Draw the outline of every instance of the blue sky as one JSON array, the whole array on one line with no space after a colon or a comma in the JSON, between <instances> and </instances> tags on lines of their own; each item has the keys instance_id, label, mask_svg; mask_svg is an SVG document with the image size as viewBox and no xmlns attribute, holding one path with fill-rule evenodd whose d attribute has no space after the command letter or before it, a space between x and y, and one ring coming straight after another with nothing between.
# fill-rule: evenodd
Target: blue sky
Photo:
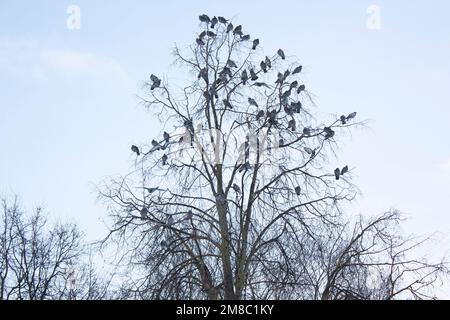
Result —
<instances>
[{"instance_id":1,"label":"blue sky","mask_svg":"<svg viewBox=\"0 0 450 320\"><path fill-rule=\"evenodd\" d=\"M357 111L361 119L371 119L369 128L355 130L339 150L339 160L354 169L355 181L363 193L350 210L372 216L394 207L402 211L409 217L404 231L422 234L441 232L443 240L433 249L439 253L448 253L450 248L450 61L450 3L446 1L220 1L32 1L0 1L0 193L19 193L28 207L43 203L54 218L79 222L91 240L105 233L101 220L106 217L104 205L96 200L95 185L110 175L125 173L132 167L134 158L129 149L131 144L148 141L158 134L157 120L143 110L137 100L141 83L152 73L161 75L174 72L172 49L175 42L182 47L193 41L200 13L235 18L252 36L259 37L265 52L273 53L281 46L288 55L295 55L304 66L306 85L314 95L320 116ZM81 8L81 30L68 30L66 9L71 3ZM369 30L366 25L367 7L377 5L381 10L381 30Z\"/></svg>"}]
</instances>

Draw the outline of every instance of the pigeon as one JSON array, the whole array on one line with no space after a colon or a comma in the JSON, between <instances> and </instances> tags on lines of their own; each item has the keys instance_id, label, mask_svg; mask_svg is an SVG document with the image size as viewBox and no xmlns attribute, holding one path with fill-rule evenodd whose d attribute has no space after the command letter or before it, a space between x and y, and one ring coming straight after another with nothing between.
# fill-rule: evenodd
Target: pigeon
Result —
<instances>
[{"instance_id":1,"label":"pigeon","mask_svg":"<svg viewBox=\"0 0 450 320\"><path fill-rule=\"evenodd\" d=\"M278 71L277 78L277 79L275 83L277 83L281 85L283 83L284 79L283 74L282 74L279 72Z\"/></svg>"},{"instance_id":2,"label":"pigeon","mask_svg":"<svg viewBox=\"0 0 450 320\"><path fill-rule=\"evenodd\" d=\"M201 38L197 38L196 41L197 45L201 46L205 45L205 43Z\"/></svg>"},{"instance_id":3,"label":"pigeon","mask_svg":"<svg viewBox=\"0 0 450 320\"><path fill-rule=\"evenodd\" d=\"M267 73L267 64L263 61L261 61L260 66L264 73Z\"/></svg>"},{"instance_id":4,"label":"pigeon","mask_svg":"<svg viewBox=\"0 0 450 320\"><path fill-rule=\"evenodd\" d=\"M226 99L225 100L224 98L223 103L225 107L226 108L233 109L233 107L230 102Z\"/></svg>"},{"instance_id":5,"label":"pigeon","mask_svg":"<svg viewBox=\"0 0 450 320\"><path fill-rule=\"evenodd\" d=\"M270 86L263 82L255 82L254 85L260 87L264 86L265 87L270 88Z\"/></svg>"},{"instance_id":6,"label":"pigeon","mask_svg":"<svg viewBox=\"0 0 450 320\"><path fill-rule=\"evenodd\" d=\"M296 123L294 119L293 119L289 121L288 124L288 129L291 129L292 131L296 131Z\"/></svg>"},{"instance_id":7,"label":"pigeon","mask_svg":"<svg viewBox=\"0 0 450 320\"><path fill-rule=\"evenodd\" d=\"M148 213L148 209L145 207L143 207L140 211L141 218L143 219L147 218Z\"/></svg>"},{"instance_id":8,"label":"pigeon","mask_svg":"<svg viewBox=\"0 0 450 320\"><path fill-rule=\"evenodd\" d=\"M277 52L277 54L283 59L281 60L285 60L285 55L283 50L281 49L280 48Z\"/></svg>"},{"instance_id":9,"label":"pigeon","mask_svg":"<svg viewBox=\"0 0 450 320\"><path fill-rule=\"evenodd\" d=\"M233 190L237 193L240 193L241 191L240 187L235 183L232 185Z\"/></svg>"},{"instance_id":10,"label":"pigeon","mask_svg":"<svg viewBox=\"0 0 450 320\"><path fill-rule=\"evenodd\" d=\"M311 129L310 128L306 128L306 126L303 130L303 134L306 136L310 136L311 132Z\"/></svg>"},{"instance_id":11,"label":"pigeon","mask_svg":"<svg viewBox=\"0 0 450 320\"><path fill-rule=\"evenodd\" d=\"M158 87L160 86L161 82L161 80L157 77L155 75L151 74L150 78L153 83L152 82L151 90L153 90Z\"/></svg>"},{"instance_id":12,"label":"pigeon","mask_svg":"<svg viewBox=\"0 0 450 320\"><path fill-rule=\"evenodd\" d=\"M254 69L250 69L251 80L254 81L256 81L258 78L257 74L255 73Z\"/></svg>"},{"instance_id":13,"label":"pigeon","mask_svg":"<svg viewBox=\"0 0 450 320\"><path fill-rule=\"evenodd\" d=\"M270 68L272 67L271 62L271 61L266 55L265 59L265 63L269 69Z\"/></svg>"},{"instance_id":14,"label":"pigeon","mask_svg":"<svg viewBox=\"0 0 450 320\"><path fill-rule=\"evenodd\" d=\"M164 154L161 159L162 159L162 164L165 165L167 164L168 156L165 154Z\"/></svg>"},{"instance_id":15,"label":"pigeon","mask_svg":"<svg viewBox=\"0 0 450 320\"><path fill-rule=\"evenodd\" d=\"M252 98L248 98L248 103L251 105L258 107L258 105L256 101Z\"/></svg>"},{"instance_id":16,"label":"pigeon","mask_svg":"<svg viewBox=\"0 0 450 320\"><path fill-rule=\"evenodd\" d=\"M256 120L258 120L263 117L264 117L265 113L263 110L261 110L257 113L256 118Z\"/></svg>"},{"instance_id":17,"label":"pigeon","mask_svg":"<svg viewBox=\"0 0 450 320\"><path fill-rule=\"evenodd\" d=\"M284 139L282 138L280 139L279 140L279 147L285 146L284 145Z\"/></svg>"},{"instance_id":18,"label":"pigeon","mask_svg":"<svg viewBox=\"0 0 450 320\"><path fill-rule=\"evenodd\" d=\"M168 144L170 137L169 133L168 133L164 131L163 135L164 139Z\"/></svg>"},{"instance_id":19,"label":"pigeon","mask_svg":"<svg viewBox=\"0 0 450 320\"><path fill-rule=\"evenodd\" d=\"M298 81L293 81L290 85L290 89L296 88L298 85Z\"/></svg>"},{"instance_id":20,"label":"pigeon","mask_svg":"<svg viewBox=\"0 0 450 320\"><path fill-rule=\"evenodd\" d=\"M341 114L340 120L343 126L344 125L347 123L347 119L346 116L342 115Z\"/></svg>"},{"instance_id":21,"label":"pigeon","mask_svg":"<svg viewBox=\"0 0 450 320\"><path fill-rule=\"evenodd\" d=\"M199 73L198 78L202 78L205 82L208 82L208 72L207 68L202 68Z\"/></svg>"},{"instance_id":22,"label":"pigeon","mask_svg":"<svg viewBox=\"0 0 450 320\"><path fill-rule=\"evenodd\" d=\"M250 35L248 33L247 35L241 36L241 41L248 41L250 39Z\"/></svg>"},{"instance_id":23,"label":"pigeon","mask_svg":"<svg viewBox=\"0 0 450 320\"><path fill-rule=\"evenodd\" d=\"M292 74L296 74L301 72L302 70L302 66L300 66L302 65L298 66L293 70Z\"/></svg>"},{"instance_id":24,"label":"pigeon","mask_svg":"<svg viewBox=\"0 0 450 320\"><path fill-rule=\"evenodd\" d=\"M227 66L229 66L231 68L235 68L239 67L237 65L233 60L229 59L227 62Z\"/></svg>"},{"instance_id":25,"label":"pigeon","mask_svg":"<svg viewBox=\"0 0 450 320\"><path fill-rule=\"evenodd\" d=\"M206 31L202 31L199 35L199 39L203 39L206 35Z\"/></svg>"},{"instance_id":26,"label":"pigeon","mask_svg":"<svg viewBox=\"0 0 450 320\"><path fill-rule=\"evenodd\" d=\"M242 31L242 27L243 26L239 25L235 27L233 31L234 36L235 35L239 35L241 36L243 35Z\"/></svg>"},{"instance_id":27,"label":"pigeon","mask_svg":"<svg viewBox=\"0 0 450 320\"><path fill-rule=\"evenodd\" d=\"M301 194L301 190L300 186L296 186L298 187L295 187L295 191L297 195L300 195Z\"/></svg>"},{"instance_id":28,"label":"pigeon","mask_svg":"<svg viewBox=\"0 0 450 320\"><path fill-rule=\"evenodd\" d=\"M229 23L226 30L226 33L228 33L233 30L234 27L232 23Z\"/></svg>"},{"instance_id":29,"label":"pigeon","mask_svg":"<svg viewBox=\"0 0 450 320\"><path fill-rule=\"evenodd\" d=\"M159 190L161 190L161 189L157 187L153 187L149 188L148 187L144 187L144 189L148 191L148 193L152 194L153 193Z\"/></svg>"},{"instance_id":30,"label":"pigeon","mask_svg":"<svg viewBox=\"0 0 450 320\"><path fill-rule=\"evenodd\" d=\"M248 75L246 70L244 70L241 75L241 79L244 85L245 85L247 80L248 80Z\"/></svg>"},{"instance_id":31,"label":"pigeon","mask_svg":"<svg viewBox=\"0 0 450 320\"><path fill-rule=\"evenodd\" d=\"M340 176L340 169L338 168L336 168L334 172L334 173L336 180L339 180Z\"/></svg>"},{"instance_id":32,"label":"pigeon","mask_svg":"<svg viewBox=\"0 0 450 320\"><path fill-rule=\"evenodd\" d=\"M140 154L139 148L137 146L133 145L131 146L131 150L137 154L138 157Z\"/></svg>"},{"instance_id":33,"label":"pigeon","mask_svg":"<svg viewBox=\"0 0 450 320\"><path fill-rule=\"evenodd\" d=\"M211 20L211 27L213 30L215 26L218 22L218 18L217 17L213 17Z\"/></svg>"},{"instance_id":34,"label":"pigeon","mask_svg":"<svg viewBox=\"0 0 450 320\"><path fill-rule=\"evenodd\" d=\"M153 139L151 143L153 147L159 147L159 143L155 140Z\"/></svg>"},{"instance_id":35,"label":"pigeon","mask_svg":"<svg viewBox=\"0 0 450 320\"><path fill-rule=\"evenodd\" d=\"M305 90L305 85L303 84L299 86L297 90L298 95L299 94L303 91Z\"/></svg>"},{"instance_id":36,"label":"pigeon","mask_svg":"<svg viewBox=\"0 0 450 320\"><path fill-rule=\"evenodd\" d=\"M259 39L254 39L253 41L252 50L255 50L259 44L260 43Z\"/></svg>"},{"instance_id":37,"label":"pigeon","mask_svg":"<svg viewBox=\"0 0 450 320\"><path fill-rule=\"evenodd\" d=\"M210 23L211 21L209 17L205 14L203 14L199 16L199 20L202 22L206 23Z\"/></svg>"},{"instance_id":38,"label":"pigeon","mask_svg":"<svg viewBox=\"0 0 450 320\"><path fill-rule=\"evenodd\" d=\"M341 175L343 175L347 173L349 169L348 170L348 166L344 166L346 167L342 168L341 173Z\"/></svg>"},{"instance_id":39,"label":"pigeon","mask_svg":"<svg viewBox=\"0 0 450 320\"><path fill-rule=\"evenodd\" d=\"M286 78L290 75L290 71L288 70L286 70L283 75L283 79L286 80Z\"/></svg>"},{"instance_id":40,"label":"pigeon","mask_svg":"<svg viewBox=\"0 0 450 320\"><path fill-rule=\"evenodd\" d=\"M225 17L219 16L218 19L219 22L223 24L226 24L227 23L227 19L223 18Z\"/></svg>"},{"instance_id":41,"label":"pigeon","mask_svg":"<svg viewBox=\"0 0 450 320\"><path fill-rule=\"evenodd\" d=\"M325 134L326 132L325 137L325 139L329 139L333 137L335 134L335 132L330 128L329 127L325 127L324 130Z\"/></svg>"},{"instance_id":42,"label":"pigeon","mask_svg":"<svg viewBox=\"0 0 450 320\"><path fill-rule=\"evenodd\" d=\"M300 113L302 107L302 103L299 101L297 102L292 102L291 105L292 110L297 113Z\"/></svg>"},{"instance_id":43,"label":"pigeon","mask_svg":"<svg viewBox=\"0 0 450 320\"><path fill-rule=\"evenodd\" d=\"M347 120L350 120L356 117L357 113L355 112L350 113L347 117Z\"/></svg>"},{"instance_id":44,"label":"pigeon","mask_svg":"<svg viewBox=\"0 0 450 320\"><path fill-rule=\"evenodd\" d=\"M212 37L216 37L216 34L215 33L211 31L207 31L207 36Z\"/></svg>"}]
</instances>

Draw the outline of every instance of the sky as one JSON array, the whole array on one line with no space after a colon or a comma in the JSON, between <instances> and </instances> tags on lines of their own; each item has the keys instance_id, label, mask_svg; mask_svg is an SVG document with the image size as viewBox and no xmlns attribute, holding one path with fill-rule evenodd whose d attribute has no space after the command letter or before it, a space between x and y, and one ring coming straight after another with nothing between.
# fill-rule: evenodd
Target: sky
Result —
<instances>
[{"instance_id":1,"label":"sky","mask_svg":"<svg viewBox=\"0 0 450 320\"><path fill-rule=\"evenodd\" d=\"M0 194L17 193L28 208L42 204L54 219L78 223L90 240L98 239L107 232L103 222L107 217L105 205L97 199L96 187L108 176L130 172L134 158L129 146L149 141L159 134L158 120L140 106L137 95L142 94L141 86L151 73L162 75L174 73L172 49L175 43L183 48L191 43L199 25L198 15L203 13L228 17L238 22L254 37L260 38L264 52L271 55L280 47L290 56L295 56L304 65L304 79L309 91L314 94L318 114L325 116L357 111L359 119L369 119L367 127L352 132L338 151L340 162L349 165L361 194L350 210L369 217L396 208L408 218L404 226L405 233L436 234L436 243L430 251L439 256L450 253L450 28L450 2L446 0L425 1L299 1L137 1L49 1L0 0ZM73 28L71 4L80 10L80 29Z\"/></svg>"}]
</instances>

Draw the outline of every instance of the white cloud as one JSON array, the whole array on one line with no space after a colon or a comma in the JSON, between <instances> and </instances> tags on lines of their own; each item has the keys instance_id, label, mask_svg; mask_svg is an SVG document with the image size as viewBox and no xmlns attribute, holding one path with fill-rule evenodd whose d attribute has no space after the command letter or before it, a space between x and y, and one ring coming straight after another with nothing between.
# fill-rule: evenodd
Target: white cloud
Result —
<instances>
[{"instance_id":1,"label":"white cloud","mask_svg":"<svg viewBox=\"0 0 450 320\"><path fill-rule=\"evenodd\" d=\"M92 53L73 50L53 48L46 47L36 40L0 38L0 74L8 75L11 78L19 78L31 80L45 80L54 77L62 76L68 78L98 79L99 78L122 82L130 82L125 70L116 60L111 57L97 55Z\"/></svg>"}]
</instances>

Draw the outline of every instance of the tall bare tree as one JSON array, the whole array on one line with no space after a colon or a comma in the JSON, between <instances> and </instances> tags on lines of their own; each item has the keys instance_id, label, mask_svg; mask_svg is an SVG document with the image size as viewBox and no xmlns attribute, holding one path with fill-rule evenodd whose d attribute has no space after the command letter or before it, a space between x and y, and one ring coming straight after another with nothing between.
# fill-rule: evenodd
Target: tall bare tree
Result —
<instances>
[{"instance_id":1,"label":"tall bare tree","mask_svg":"<svg viewBox=\"0 0 450 320\"><path fill-rule=\"evenodd\" d=\"M49 225L41 208L36 208L32 215L26 215L15 196L12 200L4 196L0 201L1 205L0 212L0 300L18 299L33 300L56 299L103 299L107 297L109 281L100 276L92 264L84 263L85 251L87 247L82 243L82 235L74 224L57 224L53 226Z\"/></svg>"},{"instance_id":2,"label":"tall bare tree","mask_svg":"<svg viewBox=\"0 0 450 320\"><path fill-rule=\"evenodd\" d=\"M314 105L303 81L301 64L282 50L266 55L260 47L260 40L247 34L241 25L235 25L225 18L200 15L200 31L185 54L176 46L174 53L177 63L187 71L188 79L185 85L169 85L166 80L152 74L145 86L146 94L142 99L143 104L161 120L164 126L163 133L144 144L130 147L136 155L136 169L125 176L112 178L101 189L101 196L109 201L113 224L106 240L113 240L120 245L122 262L131 269L132 276L124 289L127 297L162 299L197 298L218 299L300 298L315 299L394 297L398 292L396 277L402 277L404 270L423 271L427 280L432 279L444 266L403 260L399 257L408 250L406 242L398 242L395 233L388 232L384 225L397 222L397 215L384 215L366 225L357 222L352 233L342 211L342 205L352 201L356 194L348 165L336 164L335 150L340 136L358 124L355 112L335 116L328 121L321 121L314 116ZM381 271L384 295L378 296L361 283ZM417 287L409 287L414 297L420 297ZM383 271L389 265L391 271Z\"/></svg>"}]
</instances>

